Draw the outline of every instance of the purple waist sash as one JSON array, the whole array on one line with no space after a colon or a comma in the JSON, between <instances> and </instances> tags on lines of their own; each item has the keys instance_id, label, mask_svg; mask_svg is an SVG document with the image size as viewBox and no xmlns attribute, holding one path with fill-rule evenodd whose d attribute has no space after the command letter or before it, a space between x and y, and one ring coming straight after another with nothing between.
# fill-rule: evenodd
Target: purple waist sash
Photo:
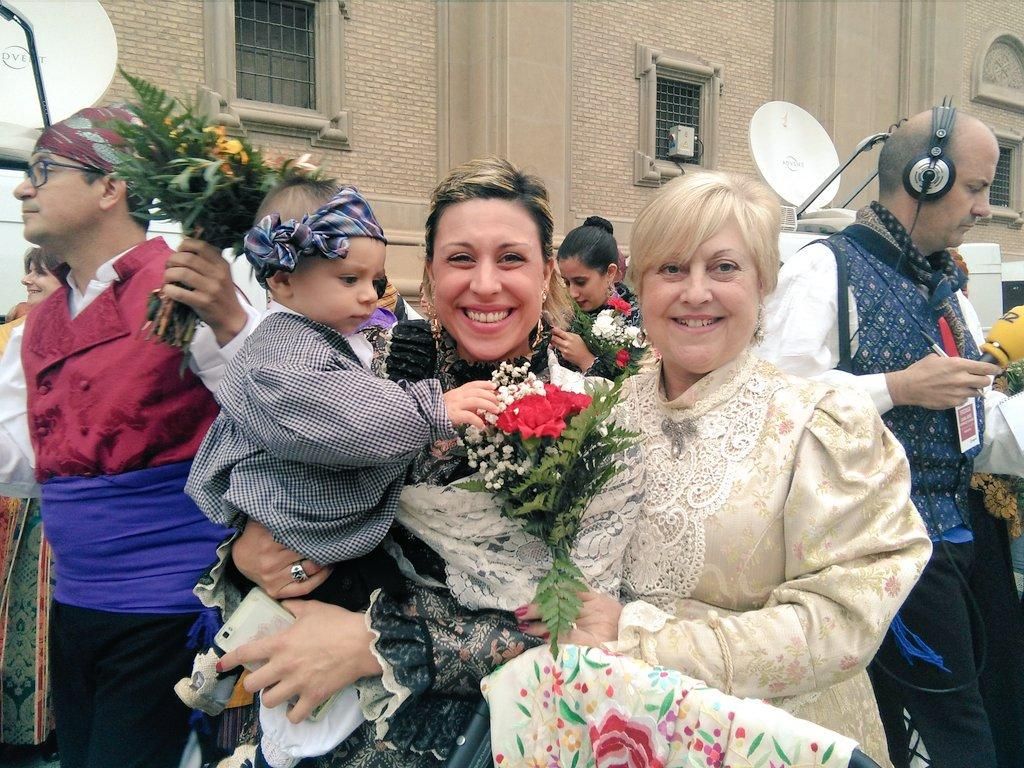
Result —
<instances>
[{"instance_id":1,"label":"purple waist sash","mask_svg":"<svg viewBox=\"0 0 1024 768\"><path fill-rule=\"evenodd\" d=\"M192 464L188 461L113 475L90 477L55 477L42 484L42 513L45 535L51 545L55 561L55 599L67 605L110 612L171 614L197 612L203 607L191 591L202 574L214 562L216 546L232 531L209 521L183 490Z\"/></svg>"}]
</instances>

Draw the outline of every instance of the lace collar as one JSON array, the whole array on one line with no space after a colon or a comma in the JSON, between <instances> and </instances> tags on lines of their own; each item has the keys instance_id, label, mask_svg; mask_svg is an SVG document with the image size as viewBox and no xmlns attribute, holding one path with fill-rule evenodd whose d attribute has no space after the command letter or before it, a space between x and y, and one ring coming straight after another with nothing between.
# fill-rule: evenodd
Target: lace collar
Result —
<instances>
[{"instance_id":1,"label":"lace collar","mask_svg":"<svg viewBox=\"0 0 1024 768\"><path fill-rule=\"evenodd\" d=\"M744 350L740 355L728 363L704 376L683 393L671 400L667 399L664 390L662 367L664 362L658 361L655 371L657 386L657 402L660 408L688 418L694 418L714 409L732 398L743 388L755 369L757 360L749 350Z\"/></svg>"}]
</instances>

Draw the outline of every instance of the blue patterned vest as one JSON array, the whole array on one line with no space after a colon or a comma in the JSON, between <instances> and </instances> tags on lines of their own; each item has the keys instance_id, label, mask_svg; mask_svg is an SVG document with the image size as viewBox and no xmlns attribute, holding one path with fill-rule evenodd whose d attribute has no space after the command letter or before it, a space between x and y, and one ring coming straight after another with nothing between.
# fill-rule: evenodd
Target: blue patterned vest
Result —
<instances>
[{"instance_id":1,"label":"blue patterned vest","mask_svg":"<svg viewBox=\"0 0 1024 768\"><path fill-rule=\"evenodd\" d=\"M856 351L852 356L852 374L861 375L898 371L932 353L925 333L937 340L940 336L938 321L942 311L937 307L932 307L918 286L872 255L866 246L896 248L863 226L830 237L826 244L848 264L849 285L856 303L858 322ZM906 450L912 474L912 498L933 539L956 526L970 526L967 497L974 459L981 449L977 447L961 454L954 409L937 411L915 406L898 406L881 417ZM968 332L964 356L973 359L981 357L976 345ZM984 420L983 408L978 408L979 434L983 438ZM950 298L956 313L963 320L959 303L954 296Z\"/></svg>"}]
</instances>

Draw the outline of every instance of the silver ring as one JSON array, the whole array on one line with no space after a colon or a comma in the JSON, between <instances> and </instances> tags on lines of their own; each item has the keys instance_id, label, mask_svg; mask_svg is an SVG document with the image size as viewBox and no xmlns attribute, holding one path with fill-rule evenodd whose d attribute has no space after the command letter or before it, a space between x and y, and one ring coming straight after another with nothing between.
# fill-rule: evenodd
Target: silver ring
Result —
<instances>
[{"instance_id":1,"label":"silver ring","mask_svg":"<svg viewBox=\"0 0 1024 768\"><path fill-rule=\"evenodd\" d=\"M570 628L575 631L579 628L578 627L577 622L574 621L570 623Z\"/></svg>"},{"instance_id":2,"label":"silver ring","mask_svg":"<svg viewBox=\"0 0 1024 768\"><path fill-rule=\"evenodd\" d=\"M290 574L293 581L298 582L303 582L309 579L309 576L303 567L300 560L292 565L290 569Z\"/></svg>"}]
</instances>

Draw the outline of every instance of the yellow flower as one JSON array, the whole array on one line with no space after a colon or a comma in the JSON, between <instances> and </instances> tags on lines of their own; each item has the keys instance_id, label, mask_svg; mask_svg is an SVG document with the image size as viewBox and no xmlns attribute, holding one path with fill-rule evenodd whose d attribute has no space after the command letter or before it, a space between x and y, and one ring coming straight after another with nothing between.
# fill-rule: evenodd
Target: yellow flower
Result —
<instances>
[{"instance_id":1,"label":"yellow flower","mask_svg":"<svg viewBox=\"0 0 1024 768\"><path fill-rule=\"evenodd\" d=\"M208 126L204 128L204 132L213 133L219 138L217 139L223 139L226 135L226 128L222 125L216 125L214 126Z\"/></svg>"},{"instance_id":2,"label":"yellow flower","mask_svg":"<svg viewBox=\"0 0 1024 768\"><path fill-rule=\"evenodd\" d=\"M218 141L218 149L222 152L229 154L236 155L243 153L243 147L241 142L237 139Z\"/></svg>"},{"instance_id":3,"label":"yellow flower","mask_svg":"<svg viewBox=\"0 0 1024 768\"><path fill-rule=\"evenodd\" d=\"M570 730L565 735L565 745L568 750L573 751L579 751L581 744L581 740L579 734L576 730Z\"/></svg>"}]
</instances>

